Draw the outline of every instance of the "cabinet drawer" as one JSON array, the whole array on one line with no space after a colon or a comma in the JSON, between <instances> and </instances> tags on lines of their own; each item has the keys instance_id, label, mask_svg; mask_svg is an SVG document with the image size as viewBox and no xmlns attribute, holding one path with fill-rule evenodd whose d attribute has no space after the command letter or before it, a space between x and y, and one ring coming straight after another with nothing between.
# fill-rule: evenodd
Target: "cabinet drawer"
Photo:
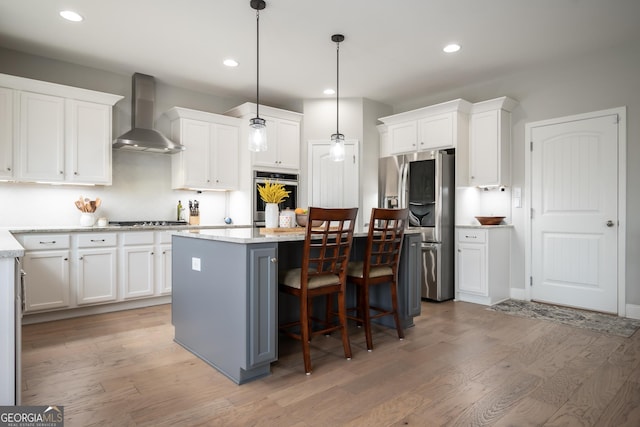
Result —
<instances>
[{"instance_id":1,"label":"cabinet drawer","mask_svg":"<svg viewBox=\"0 0 640 427\"><path fill-rule=\"evenodd\" d=\"M486 234L487 234L486 230L474 229L459 229L458 232L458 241L462 243L462 242L467 243L486 243Z\"/></svg>"},{"instance_id":2,"label":"cabinet drawer","mask_svg":"<svg viewBox=\"0 0 640 427\"><path fill-rule=\"evenodd\" d=\"M131 232L123 233L122 238L124 245L151 245L154 243L154 239L153 232L149 231L150 232Z\"/></svg>"},{"instance_id":3,"label":"cabinet drawer","mask_svg":"<svg viewBox=\"0 0 640 427\"><path fill-rule=\"evenodd\" d=\"M93 234L82 234L78 236L78 247L96 247L115 246L117 241L115 233L97 233Z\"/></svg>"},{"instance_id":4,"label":"cabinet drawer","mask_svg":"<svg viewBox=\"0 0 640 427\"><path fill-rule=\"evenodd\" d=\"M19 236L19 240L26 250L37 250L60 249L70 248L70 240L69 235L53 234L43 234L41 235L27 235Z\"/></svg>"}]
</instances>

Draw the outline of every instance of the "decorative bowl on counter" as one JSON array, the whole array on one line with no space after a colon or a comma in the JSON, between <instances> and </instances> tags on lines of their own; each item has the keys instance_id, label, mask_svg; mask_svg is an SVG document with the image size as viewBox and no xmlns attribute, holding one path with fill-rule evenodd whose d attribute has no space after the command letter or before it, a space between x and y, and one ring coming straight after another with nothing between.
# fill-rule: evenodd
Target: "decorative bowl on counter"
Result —
<instances>
[{"instance_id":1,"label":"decorative bowl on counter","mask_svg":"<svg viewBox=\"0 0 640 427\"><path fill-rule=\"evenodd\" d=\"M296 223L300 226L305 228L308 222L308 214L296 214ZM313 221L312 227L317 227L322 225L324 221L319 221L315 220L317 221Z\"/></svg>"},{"instance_id":2,"label":"decorative bowl on counter","mask_svg":"<svg viewBox=\"0 0 640 427\"><path fill-rule=\"evenodd\" d=\"M475 218L479 221L481 225L497 225L501 224L505 217L503 216L476 216Z\"/></svg>"}]
</instances>

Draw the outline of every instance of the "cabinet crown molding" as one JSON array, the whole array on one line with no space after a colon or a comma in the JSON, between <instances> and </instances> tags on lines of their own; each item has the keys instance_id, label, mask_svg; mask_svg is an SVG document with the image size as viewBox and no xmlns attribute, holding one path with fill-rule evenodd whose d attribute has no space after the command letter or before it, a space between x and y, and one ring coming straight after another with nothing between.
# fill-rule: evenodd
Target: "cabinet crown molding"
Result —
<instances>
[{"instance_id":1,"label":"cabinet crown molding","mask_svg":"<svg viewBox=\"0 0 640 427\"><path fill-rule=\"evenodd\" d=\"M496 110L500 109L505 111L510 112L518 105L518 101L515 100L506 96L501 97L476 103L472 104L471 113L480 113L488 111Z\"/></svg>"},{"instance_id":2,"label":"cabinet crown molding","mask_svg":"<svg viewBox=\"0 0 640 427\"><path fill-rule=\"evenodd\" d=\"M260 105L260 115L270 116L272 117L300 122L304 114L291 111L268 106ZM248 102L228 110L223 114L234 117L245 117L249 115L256 115L256 104Z\"/></svg>"},{"instance_id":3,"label":"cabinet crown molding","mask_svg":"<svg viewBox=\"0 0 640 427\"><path fill-rule=\"evenodd\" d=\"M241 119L224 115L185 108L181 107L173 107L164 113L171 120L182 118L202 121L220 124L225 124L233 126L241 126Z\"/></svg>"},{"instance_id":4,"label":"cabinet crown molding","mask_svg":"<svg viewBox=\"0 0 640 427\"><path fill-rule=\"evenodd\" d=\"M471 110L472 104L470 102L463 99L457 99L455 100L449 101L409 111L379 118L377 119L387 125L392 124L399 123L411 120L415 120L429 116L445 113L454 112L458 112L468 114Z\"/></svg>"},{"instance_id":5,"label":"cabinet crown molding","mask_svg":"<svg viewBox=\"0 0 640 427\"><path fill-rule=\"evenodd\" d=\"M119 101L124 98L124 96L112 94L86 89L42 81L5 74L0 74L0 86L18 90L33 92L48 95L104 104L113 106Z\"/></svg>"}]
</instances>

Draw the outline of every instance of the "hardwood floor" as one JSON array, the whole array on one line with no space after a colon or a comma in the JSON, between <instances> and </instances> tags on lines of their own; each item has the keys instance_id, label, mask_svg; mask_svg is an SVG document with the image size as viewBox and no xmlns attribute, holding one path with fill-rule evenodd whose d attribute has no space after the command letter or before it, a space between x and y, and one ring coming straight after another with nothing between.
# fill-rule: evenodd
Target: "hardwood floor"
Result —
<instances>
[{"instance_id":1,"label":"hardwood floor","mask_svg":"<svg viewBox=\"0 0 640 427\"><path fill-rule=\"evenodd\" d=\"M405 331L406 339L399 342L393 329L374 328L374 352L367 353L363 330L353 328L351 338L354 357L350 362L344 359L339 337L316 337L312 342L313 375L305 376L299 342L281 338L279 361L272 365L272 375L239 387L174 342L168 305L27 326L23 327L23 405L65 405L65 426L333 426L483 426L640 426L640 332L628 339L542 321L525 319L486 310L483 306L460 302L423 303L423 315L416 319L416 326Z\"/></svg>"}]
</instances>

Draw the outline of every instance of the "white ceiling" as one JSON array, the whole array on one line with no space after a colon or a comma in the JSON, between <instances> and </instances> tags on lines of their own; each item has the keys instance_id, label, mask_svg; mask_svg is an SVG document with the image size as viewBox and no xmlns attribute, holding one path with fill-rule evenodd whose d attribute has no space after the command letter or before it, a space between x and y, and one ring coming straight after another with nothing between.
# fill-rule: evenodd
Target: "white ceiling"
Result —
<instances>
[{"instance_id":1,"label":"white ceiling","mask_svg":"<svg viewBox=\"0 0 640 427\"><path fill-rule=\"evenodd\" d=\"M260 90L262 103L277 105L300 99L324 97L322 90L336 85L336 51L330 35L339 32L346 36L340 47L340 97L364 97L392 105L435 92L517 71L538 64L587 54L634 40L640 41L640 0L266 0L267 8L260 13ZM256 79L256 19L248 0L0 0L0 46L127 75L139 72L152 75L164 83L220 95L254 99ZM83 23L71 23L59 18L58 11L71 8L84 16ZM453 40L460 43L463 49L457 54L443 54L442 47ZM235 57L241 65L234 69L226 68L221 61L228 57Z\"/></svg>"}]
</instances>

